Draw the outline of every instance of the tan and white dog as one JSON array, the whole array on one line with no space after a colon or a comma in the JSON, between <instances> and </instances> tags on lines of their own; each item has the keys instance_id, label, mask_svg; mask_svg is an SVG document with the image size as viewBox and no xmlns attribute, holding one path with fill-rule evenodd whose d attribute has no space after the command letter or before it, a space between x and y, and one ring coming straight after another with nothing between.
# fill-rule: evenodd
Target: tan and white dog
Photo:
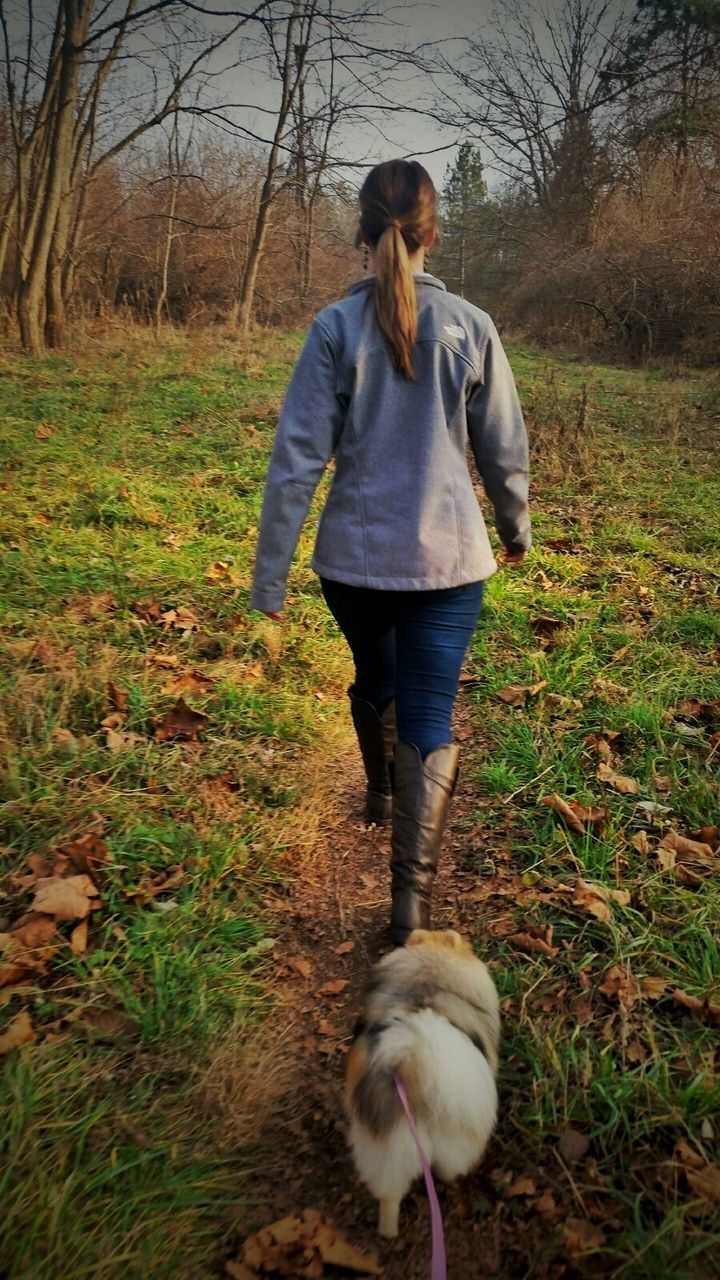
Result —
<instances>
[{"instance_id":1,"label":"tan and white dog","mask_svg":"<svg viewBox=\"0 0 720 1280\"><path fill-rule=\"evenodd\" d=\"M496 1074L500 1033L498 996L490 974L467 941L454 931L414 931L405 946L390 952L371 971L366 988L364 1008L346 1064L346 1101L350 1119L350 1140L357 1173L380 1203L379 1230L382 1236L397 1236L400 1202L421 1172L420 1158L395 1085L396 1074L403 1082L424 1152L437 1175L448 1182L467 1172L481 1159L497 1119Z\"/></svg>"}]
</instances>

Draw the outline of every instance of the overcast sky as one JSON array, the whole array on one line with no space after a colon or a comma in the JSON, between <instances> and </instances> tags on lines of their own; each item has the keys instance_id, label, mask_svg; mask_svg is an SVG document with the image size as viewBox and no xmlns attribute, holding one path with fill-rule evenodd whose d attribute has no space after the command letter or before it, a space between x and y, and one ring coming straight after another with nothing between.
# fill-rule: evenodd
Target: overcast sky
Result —
<instances>
[{"instance_id":1,"label":"overcast sky","mask_svg":"<svg viewBox=\"0 0 720 1280\"><path fill-rule=\"evenodd\" d=\"M452 158L463 135L451 127L446 128L409 111L384 118L379 114L371 116L379 127L355 128L341 136L343 142L333 148L350 159L371 164L398 154L420 160L428 169L437 185L441 185L448 163ZM401 35L405 43L415 45L431 42L441 42L445 54L450 55L455 40L460 38L492 31L491 14L493 0L447 0L443 3L432 2L383 6L384 13L393 14L402 25ZM236 89L242 89L245 100L256 102L259 108L272 108L278 101L279 85L268 79L267 73L256 68L236 71ZM388 93L398 99L416 102L419 96L433 89L428 77L406 71L401 72L404 89L388 84ZM238 116L254 132L261 136L267 135L269 117L262 111L249 111Z\"/></svg>"}]
</instances>

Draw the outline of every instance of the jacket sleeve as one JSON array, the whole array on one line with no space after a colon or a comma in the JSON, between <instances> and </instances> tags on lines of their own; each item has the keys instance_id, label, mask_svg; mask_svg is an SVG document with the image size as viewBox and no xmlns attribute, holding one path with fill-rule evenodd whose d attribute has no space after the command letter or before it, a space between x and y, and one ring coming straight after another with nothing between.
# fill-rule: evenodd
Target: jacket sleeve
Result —
<instances>
[{"instance_id":1,"label":"jacket sleeve","mask_svg":"<svg viewBox=\"0 0 720 1280\"><path fill-rule=\"evenodd\" d=\"M513 374L495 327L491 321L489 337L485 348L482 378L473 388L467 403L468 427L472 450L488 497L494 508L496 528L506 549L511 552L527 550L532 543L528 502L528 439Z\"/></svg>"},{"instance_id":2,"label":"jacket sleeve","mask_svg":"<svg viewBox=\"0 0 720 1280\"><path fill-rule=\"evenodd\" d=\"M293 372L284 401L275 438L265 484L250 603L250 607L270 612L279 611L283 606L286 581L292 559L313 495L327 462L334 453L345 417L346 406L338 394L335 358L330 340L322 325L315 320Z\"/></svg>"}]
</instances>

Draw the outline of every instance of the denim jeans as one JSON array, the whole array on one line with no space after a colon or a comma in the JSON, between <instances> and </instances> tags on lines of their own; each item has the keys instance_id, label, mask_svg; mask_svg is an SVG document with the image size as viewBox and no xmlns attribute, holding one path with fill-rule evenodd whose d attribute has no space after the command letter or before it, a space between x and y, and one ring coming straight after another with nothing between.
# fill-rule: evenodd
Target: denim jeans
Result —
<instances>
[{"instance_id":1,"label":"denim jeans","mask_svg":"<svg viewBox=\"0 0 720 1280\"><path fill-rule=\"evenodd\" d=\"M321 586L326 601L351 650L355 664L354 692L381 712L394 697L399 740L415 744L424 759L434 748L451 742L451 718L461 666L480 613L484 583L479 581L447 589L408 591L375 590L342 583L322 577Z\"/></svg>"}]
</instances>

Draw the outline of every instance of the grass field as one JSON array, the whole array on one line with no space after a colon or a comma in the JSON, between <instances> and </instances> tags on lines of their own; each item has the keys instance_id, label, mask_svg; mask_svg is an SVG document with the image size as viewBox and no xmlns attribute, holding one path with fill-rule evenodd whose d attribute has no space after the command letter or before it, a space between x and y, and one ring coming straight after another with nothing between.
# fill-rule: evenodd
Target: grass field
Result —
<instances>
[{"instance_id":1,"label":"grass field","mask_svg":"<svg viewBox=\"0 0 720 1280\"><path fill-rule=\"evenodd\" d=\"M287 622L280 628L245 609L263 476L282 391L301 338L297 333L241 348L229 340L140 341L78 359L1 356L3 605L1 622L3 939L0 1042L4 1050L0 1250L5 1275L29 1280L220 1275L247 1210L256 1086L242 1064L242 1046L273 1000L262 973L273 953L262 898L288 869L282 852L315 839L313 794L324 757L349 743L343 703L348 661L308 566L313 530L308 526L293 572ZM535 551L520 573L496 575L467 670L475 733L464 744L465 776L476 782L477 808L461 818L477 863L478 928L494 967L506 1010L501 1152L526 1152L527 1184L511 1196L500 1158L497 1191L517 1228L511 1275L542 1275L564 1257L569 1274L700 1278L719 1274L718 906L717 853L720 679L720 430L717 389L706 375L620 370L518 349L510 352L535 442ZM575 1218L537 1194L538 1170L576 1186ZM551 796L598 807L573 831L543 800ZM668 830L693 837L707 852L666 840Z\"/></svg>"}]
</instances>

